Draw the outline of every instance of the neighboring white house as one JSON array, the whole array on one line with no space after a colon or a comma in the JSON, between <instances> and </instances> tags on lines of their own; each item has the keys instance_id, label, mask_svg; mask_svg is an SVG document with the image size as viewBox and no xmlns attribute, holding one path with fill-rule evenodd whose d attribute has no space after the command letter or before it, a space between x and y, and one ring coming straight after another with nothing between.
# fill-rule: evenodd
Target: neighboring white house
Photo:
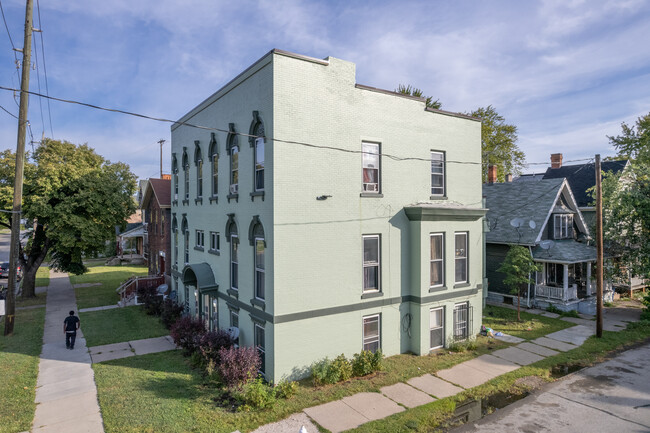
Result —
<instances>
[{"instance_id":1,"label":"neighboring white house","mask_svg":"<svg viewBox=\"0 0 650 433\"><path fill-rule=\"evenodd\" d=\"M454 340L472 338L480 328L484 279L481 177L481 120L426 107L424 99L356 84L354 63L329 57L323 61L274 49L188 113L172 127L172 263L173 287L189 313L204 319L210 328L238 327L240 345L256 345L264 359L263 370L268 381L305 376L313 361L343 353L349 357L363 350L381 350L387 355L409 352L423 355Z\"/></svg>"}]
</instances>

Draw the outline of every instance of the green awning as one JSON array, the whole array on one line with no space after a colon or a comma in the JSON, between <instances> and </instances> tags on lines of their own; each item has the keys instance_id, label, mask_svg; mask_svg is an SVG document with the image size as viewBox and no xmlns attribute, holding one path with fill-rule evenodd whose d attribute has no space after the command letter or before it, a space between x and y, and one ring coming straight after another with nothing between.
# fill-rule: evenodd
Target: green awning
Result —
<instances>
[{"instance_id":1,"label":"green awning","mask_svg":"<svg viewBox=\"0 0 650 433\"><path fill-rule=\"evenodd\" d=\"M202 294L204 292L215 291L219 288L215 281L214 274L210 265L204 262L205 263L189 264L185 266L182 272L182 280L184 285L195 285Z\"/></svg>"}]
</instances>

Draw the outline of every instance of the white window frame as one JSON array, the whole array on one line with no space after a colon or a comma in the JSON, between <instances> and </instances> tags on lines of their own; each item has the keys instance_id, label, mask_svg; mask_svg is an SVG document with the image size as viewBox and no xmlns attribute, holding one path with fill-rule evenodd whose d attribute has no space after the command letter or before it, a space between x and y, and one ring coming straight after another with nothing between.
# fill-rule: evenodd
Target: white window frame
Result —
<instances>
[{"instance_id":1,"label":"white window frame","mask_svg":"<svg viewBox=\"0 0 650 433\"><path fill-rule=\"evenodd\" d=\"M444 196L446 188L445 157L445 152L435 151L431 150L431 196ZM434 177L440 177L442 180L442 186L434 186ZM438 155L441 157L434 160L434 155Z\"/></svg>"},{"instance_id":2,"label":"white window frame","mask_svg":"<svg viewBox=\"0 0 650 433\"><path fill-rule=\"evenodd\" d=\"M363 268L362 277L363 293L370 293L381 292L381 236L377 234L375 235L362 235L362 258ZM365 261L365 248L366 240L370 239L376 239L377 245L377 261ZM376 268L377 278L377 288L366 288L366 269L370 268Z\"/></svg>"},{"instance_id":3,"label":"white window frame","mask_svg":"<svg viewBox=\"0 0 650 433\"><path fill-rule=\"evenodd\" d=\"M381 194L381 143L362 141L362 192L372 194ZM377 167L367 166L366 158L370 156L368 154L377 154ZM366 170L371 170L376 172L376 182L366 182L365 175ZM373 147L376 151L376 152L367 148Z\"/></svg>"},{"instance_id":4,"label":"white window frame","mask_svg":"<svg viewBox=\"0 0 650 433\"><path fill-rule=\"evenodd\" d=\"M204 248L204 230L198 230L197 228L196 233L196 242L195 246L199 248Z\"/></svg>"},{"instance_id":5,"label":"white window frame","mask_svg":"<svg viewBox=\"0 0 650 433\"><path fill-rule=\"evenodd\" d=\"M472 311L470 307L468 300L467 302L458 303L454 305L453 323L454 337L454 341L461 341L466 339L470 336L470 331L469 327L470 319L469 315L470 315ZM466 311L466 316L464 322L461 322L457 321L458 316L457 311L463 309ZM462 335L456 332L460 329L464 329L464 333ZM461 325L464 323L464 327L458 326Z\"/></svg>"},{"instance_id":6,"label":"white window frame","mask_svg":"<svg viewBox=\"0 0 650 433\"><path fill-rule=\"evenodd\" d=\"M196 163L197 171L197 198L202 198L203 194L203 161L202 159L198 159Z\"/></svg>"},{"instance_id":7,"label":"white window frame","mask_svg":"<svg viewBox=\"0 0 650 433\"><path fill-rule=\"evenodd\" d=\"M362 350L371 350L369 346L376 343L377 345L377 350L381 350L381 315L379 314L372 315L363 317L362 324ZM365 332L366 322L376 321L377 325L377 335L367 337Z\"/></svg>"},{"instance_id":8,"label":"white window frame","mask_svg":"<svg viewBox=\"0 0 650 433\"><path fill-rule=\"evenodd\" d=\"M568 238L572 236L573 220L573 215L569 214L554 214L554 239L564 239Z\"/></svg>"},{"instance_id":9,"label":"white window frame","mask_svg":"<svg viewBox=\"0 0 650 433\"><path fill-rule=\"evenodd\" d=\"M258 323L254 323L254 344L257 350L260 357L261 362L260 367L260 372L264 374L265 372L265 330L264 326ZM261 331L262 343L261 341L261 345L258 337L259 337L259 331Z\"/></svg>"},{"instance_id":10,"label":"white window frame","mask_svg":"<svg viewBox=\"0 0 650 433\"><path fill-rule=\"evenodd\" d=\"M260 137L255 139L254 156L254 191L264 191L265 183L264 175L265 163L265 142L264 138ZM259 147L261 147L261 152L262 156L261 165L259 158L258 160ZM261 186L257 184L259 179L261 179Z\"/></svg>"},{"instance_id":11,"label":"white window frame","mask_svg":"<svg viewBox=\"0 0 650 433\"><path fill-rule=\"evenodd\" d=\"M469 283L468 251L469 232L455 232L454 243L455 258L454 263L454 278L455 284ZM462 281L457 279L457 268L459 262L464 262L464 269L465 277ZM459 250L457 246L457 241L460 236L464 236L465 240L464 245L464 249Z\"/></svg>"},{"instance_id":12,"label":"white window frame","mask_svg":"<svg viewBox=\"0 0 650 433\"><path fill-rule=\"evenodd\" d=\"M232 290L238 291L239 280L238 279L239 272L238 271L238 257L239 253L238 248L238 235L234 234L231 234L230 245L230 286Z\"/></svg>"},{"instance_id":13,"label":"white window frame","mask_svg":"<svg viewBox=\"0 0 650 433\"><path fill-rule=\"evenodd\" d=\"M215 152L212 156L211 158L212 162L212 196L217 196L218 194L218 161L219 157L218 153Z\"/></svg>"},{"instance_id":14,"label":"white window frame","mask_svg":"<svg viewBox=\"0 0 650 433\"><path fill-rule=\"evenodd\" d=\"M255 299L265 300L265 264L264 262L266 258L265 253L264 238L256 237L254 240L254 249L255 285ZM261 243L262 249L262 261L263 259L262 268L258 267L257 256L257 251Z\"/></svg>"},{"instance_id":15,"label":"white window frame","mask_svg":"<svg viewBox=\"0 0 650 433\"><path fill-rule=\"evenodd\" d=\"M216 252L220 251L220 233L211 231L210 234L210 250L212 251L216 251Z\"/></svg>"},{"instance_id":16,"label":"white window frame","mask_svg":"<svg viewBox=\"0 0 650 433\"><path fill-rule=\"evenodd\" d=\"M184 262L185 265L189 264L189 252L190 236L190 232L187 228L184 234Z\"/></svg>"},{"instance_id":17,"label":"white window frame","mask_svg":"<svg viewBox=\"0 0 650 433\"><path fill-rule=\"evenodd\" d=\"M173 179L174 185L174 201L176 201L178 200L178 196L179 184L178 186L179 181L178 170L176 169L173 174L174 181Z\"/></svg>"},{"instance_id":18,"label":"white window frame","mask_svg":"<svg viewBox=\"0 0 650 433\"><path fill-rule=\"evenodd\" d=\"M445 238L444 233L430 233L430 254L433 255L433 250L432 246L434 238L440 238L441 250L441 258L436 258L430 257L430 281L429 288L443 287L445 283L445 261L444 263L445 255ZM434 263L440 263L440 282L434 284L432 283L433 275L433 267Z\"/></svg>"},{"instance_id":19,"label":"white window frame","mask_svg":"<svg viewBox=\"0 0 650 433\"><path fill-rule=\"evenodd\" d=\"M238 194L239 172L238 174L240 164L239 157L239 145L233 145L230 150L230 194ZM237 163L235 168L234 159L234 155L237 154ZM234 181L236 177L236 182Z\"/></svg>"},{"instance_id":20,"label":"white window frame","mask_svg":"<svg viewBox=\"0 0 650 433\"><path fill-rule=\"evenodd\" d=\"M444 347L445 341L445 311L444 307L436 307L430 309L429 322L429 338L430 336L429 342L430 350L438 349L439 348ZM442 333L441 344L434 346L433 343L433 332L439 329L442 329ZM431 318L433 313L440 311L440 326L433 326Z\"/></svg>"}]
</instances>

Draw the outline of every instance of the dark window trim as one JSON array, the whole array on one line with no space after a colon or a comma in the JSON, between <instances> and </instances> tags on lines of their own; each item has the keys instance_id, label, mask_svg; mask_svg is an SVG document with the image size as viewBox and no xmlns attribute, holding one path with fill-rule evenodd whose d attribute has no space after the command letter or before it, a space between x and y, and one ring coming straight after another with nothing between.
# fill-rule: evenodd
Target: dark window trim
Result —
<instances>
[{"instance_id":1,"label":"dark window trim","mask_svg":"<svg viewBox=\"0 0 650 433\"><path fill-rule=\"evenodd\" d=\"M251 298L250 301L251 305L259 307L263 310L265 310L265 306L266 304L264 300L257 298Z\"/></svg>"},{"instance_id":2,"label":"dark window trim","mask_svg":"<svg viewBox=\"0 0 650 433\"><path fill-rule=\"evenodd\" d=\"M362 192L361 194L360 192L360 197L382 198L384 197L383 193L377 192L378 193L366 192Z\"/></svg>"}]
</instances>

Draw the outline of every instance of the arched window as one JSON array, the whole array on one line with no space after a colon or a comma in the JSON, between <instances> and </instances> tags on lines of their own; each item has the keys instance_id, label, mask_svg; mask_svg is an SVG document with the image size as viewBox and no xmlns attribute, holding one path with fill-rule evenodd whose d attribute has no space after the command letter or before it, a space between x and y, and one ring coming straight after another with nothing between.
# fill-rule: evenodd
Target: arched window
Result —
<instances>
[{"instance_id":1,"label":"arched window","mask_svg":"<svg viewBox=\"0 0 650 433\"><path fill-rule=\"evenodd\" d=\"M264 125L259 115L259 111L253 111L253 119L249 131L249 143L254 149L254 176L253 183L255 192L259 192L264 191L264 179L265 157L265 136Z\"/></svg>"},{"instance_id":2,"label":"arched window","mask_svg":"<svg viewBox=\"0 0 650 433\"><path fill-rule=\"evenodd\" d=\"M178 261L178 227L177 220L175 215L173 215L172 224L173 241L174 253L173 251L174 265L176 265L177 267Z\"/></svg>"},{"instance_id":3,"label":"arched window","mask_svg":"<svg viewBox=\"0 0 650 433\"><path fill-rule=\"evenodd\" d=\"M189 264L189 254L190 234L189 229L186 217L184 215L183 217L181 229L184 239L184 263L185 265Z\"/></svg>"},{"instance_id":4,"label":"arched window","mask_svg":"<svg viewBox=\"0 0 650 433\"><path fill-rule=\"evenodd\" d=\"M172 162L173 184L173 200L176 201L178 200L178 164L176 154L172 154Z\"/></svg>"},{"instance_id":5,"label":"arched window","mask_svg":"<svg viewBox=\"0 0 650 433\"><path fill-rule=\"evenodd\" d=\"M216 135L213 131L211 134L211 140L209 146L208 155L210 159L211 163L211 191L212 197L216 197L218 194L218 159L219 161L218 147L216 139Z\"/></svg>"},{"instance_id":6,"label":"arched window","mask_svg":"<svg viewBox=\"0 0 650 433\"><path fill-rule=\"evenodd\" d=\"M229 191L231 196L236 198L238 195L239 173L238 167L239 163L239 143L238 136L235 129L234 123L229 123L229 131L227 142L228 152L230 156L230 184Z\"/></svg>"},{"instance_id":7,"label":"arched window","mask_svg":"<svg viewBox=\"0 0 650 433\"><path fill-rule=\"evenodd\" d=\"M228 214L229 219L226 228L226 238L230 245L230 285L232 290L238 290L238 253L239 239L237 225L234 219L234 214Z\"/></svg>"},{"instance_id":8,"label":"arched window","mask_svg":"<svg viewBox=\"0 0 650 433\"><path fill-rule=\"evenodd\" d=\"M249 228L249 241L254 248L255 282L255 298L262 300L265 300L265 250L266 246L264 229L258 215L254 216Z\"/></svg>"},{"instance_id":9,"label":"arched window","mask_svg":"<svg viewBox=\"0 0 650 433\"><path fill-rule=\"evenodd\" d=\"M195 143L195 148L194 159L195 165L197 169L197 199L202 198L203 194L203 158L200 143L197 139L194 143Z\"/></svg>"},{"instance_id":10,"label":"arched window","mask_svg":"<svg viewBox=\"0 0 650 433\"><path fill-rule=\"evenodd\" d=\"M184 189L185 187L184 194L184 200L189 201L189 167L190 169L189 161L187 153L186 148L184 148L182 159L182 164L184 172Z\"/></svg>"}]
</instances>

